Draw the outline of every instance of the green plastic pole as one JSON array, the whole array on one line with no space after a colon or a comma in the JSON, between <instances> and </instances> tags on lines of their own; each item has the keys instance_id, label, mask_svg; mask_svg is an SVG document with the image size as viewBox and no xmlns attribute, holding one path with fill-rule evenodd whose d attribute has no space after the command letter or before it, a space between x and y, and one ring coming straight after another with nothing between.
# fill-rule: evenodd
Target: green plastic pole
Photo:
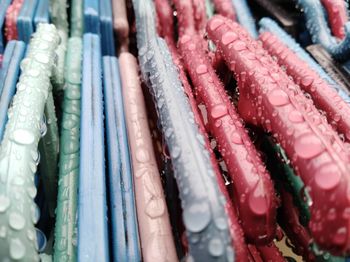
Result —
<instances>
[{"instance_id":1,"label":"green plastic pole","mask_svg":"<svg viewBox=\"0 0 350 262\"><path fill-rule=\"evenodd\" d=\"M35 201L36 189L34 182L34 174L37 168L38 160L38 143L41 136L40 125L44 112L44 107L50 90L50 79L55 57L55 51L58 45L59 39L55 26L47 24L39 24L37 30L30 42L26 58L20 63L22 71L12 105L8 113L8 120L3 140L0 149L0 256L3 260L30 261L38 261L35 225L37 218Z\"/></svg>"},{"instance_id":2,"label":"green plastic pole","mask_svg":"<svg viewBox=\"0 0 350 262\"><path fill-rule=\"evenodd\" d=\"M77 190L79 170L80 128L80 102L82 47L83 23L83 0L72 0L71 11L71 29L70 31L71 37L68 41L68 49L66 57L66 67L65 76L66 88L64 92L63 109L61 133L60 139L61 143L59 166L58 199L57 203L55 233L54 252L53 256L55 261L77 261L77 255L76 251L77 231Z\"/></svg>"},{"instance_id":3,"label":"green plastic pole","mask_svg":"<svg viewBox=\"0 0 350 262\"><path fill-rule=\"evenodd\" d=\"M77 203L77 189L79 170L80 112L80 100L82 49L82 39L79 37L71 37L68 42L68 48L66 66L66 87L64 95L62 128L61 131L61 146L59 168L58 197L56 213L55 239L54 250L54 261L76 261Z\"/></svg>"},{"instance_id":4,"label":"green plastic pole","mask_svg":"<svg viewBox=\"0 0 350 262\"><path fill-rule=\"evenodd\" d=\"M56 93L63 90L65 85L64 76L64 69L65 63L66 49L68 34L68 25L67 4L67 0L50 0L50 11L52 23L56 26L58 32L60 37L60 43L56 52L58 57L57 64L56 68L54 68L54 72L52 80L54 91Z\"/></svg>"},{"instance_id":5,"label":"green plastic pole","mask_svg":"<svg viewBox=\"0 0 350 262\"><path fill-rule=\"evenodd\" d=\"M70 36L73 37L82 37L84 28L83 17L83 0L72 0L71 11L70 15L71 13L70 26L71 26L70 31Z\"/></svg>"}]
</instances>

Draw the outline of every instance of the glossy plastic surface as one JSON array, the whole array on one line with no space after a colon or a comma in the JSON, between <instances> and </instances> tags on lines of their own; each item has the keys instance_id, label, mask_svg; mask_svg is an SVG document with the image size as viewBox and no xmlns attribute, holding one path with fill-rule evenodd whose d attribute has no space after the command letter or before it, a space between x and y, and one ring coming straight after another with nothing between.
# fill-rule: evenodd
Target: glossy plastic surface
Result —
<instances>
[{"instance_id":1,"label":"glossy plastic surface","mask_svg":"<svg viewBox=\"0 0 350 262\"><path fill-rule=\"evenodd\" d=\"M54 25L41 24L31 40L26 57L21 63L21 75L17 87L17 91L14 97L13 104L8 112L8 120L4 136L0 149L0 176L4 179L0 180L1 203L0 224L2 236L0 243L0 258L27 261L38 261L36 236L34 224L38 221L38 212L34 200L37 190L34 183L34 177L39 159L38 144L41 134L41 122L47 97L49 93L51 72L54 64L54 52L57 47L59 39Z\"/></svg>"},{"instance_id":2,"label":"glossy plastic surface","mask_svg":"<svg viewBox=\"0 0 350 262\"><path fill-rule=\"evenodd\" d=\"M231 0L234 8L236 10L237 20L250 34L255 39L258 35L257 29L255 23L255 19L252 14L249 7L248 2L250 1L244 0Z\"/></svg>"},{"instance_id":3,"label":"glossy plastic surface","mask_svg":"<svg viewBox=\"0 0 350 262\"><path fill-rule=\"evenodd\" d=\"M25 0L13 0L11 5L7 8L6 12L5 25L5 30L4 28L5 36L7 41L13 40L17 40L18 39L17 20L19 14L24 1Z\"/></svg>"},{"instance_id":4,"label":"glossy plastic surface","mask_svg":"<svg viewBox=\"0 0 350 262\"><path fill-rule=\"evenodd\" d=\"M66 87L64 95L63 106L62 124L61 129L59 167L58 190L55 231L54 253L53 257L55 261L67 260L68 261L75 261L77 256L77 214L78 192L80 150L80 133L81 81L82 55L82 39L78 37L73 37L68 40L68 46L65 75L66 83Z\"/></svg>"},{"instance_id":5,"label":"glossy plastic surface","mask_svg":"<svg viewBox=\"0 0 350 262\"><path fill-rule=\"evenodd\" d=\"M334 89L313 70L308 65L308 64L301 59L275 36L267 31L265 33L261 34L259 38L262 42L264 48L268 51L270 55L276 57L278 64L286 68L287 74L291 76L296 84L300 86L302 90L308 93L312 98L317 108L323 110L327 116L328 122L336 128L340 134L343 134L347 140L350 140L350 99L348 95L345 102Z\"/></svg>"},{"instance_id":6,"label":"glossy plastic surface","mask_svg":"<svg viewBox=\"0 0 350 262\"><path fill-rule=\"evenodd\" d=\"M313 43L318 43L322 45L329 53L337 59L342 60L347 60L350 56L350 23L348 22L346 23L344 29L345 33L344 37L339 43L336 38L332 36L329 28L327 22L320 0L298 0L297 2L300 7L303 11L306 21L306 26L312 38Z\"/></svg>"},{"instance_id":7,"label":"glossy plastic surface","mask_svg":"<svg viewBox=\"0 0 350 262\"><path fill-rule=\"evenodd\" d=\"M30 38L34 31L34 17L39 0L27 0L25 2L24 0L18 15L16 23L17 23L18 35L18 39L27 43L29 42Z\"/></svg>"},{"instance_id":8,"label":"glossy plastic surface","mask_svg":"<svg viewBox=\"0 0 350 262\"><path fill-rule=\"evenodd\" d=\"M330 251L334 254L343 254L349 252L350 244L348 236L349 232L349 217L347 213L349 204L348 191L350 168L350 156L348 147L344 144L313 105L311 101L306 98L298 86L293 83L286 74L266 52L257 41L253 41L239 25L219 16L210 19L207 29L209 36L215 43L222 54L229 68L234 72L239 85L240 97L238 107L242 117L248 122L262 126L266 131L271 132L286 152L293 166L302 179L312 199L311 216L309 227L315 240L320 247Z\"/></svg>"},{"instance_id":9,"label":"glossy plastic surface","mask_svg":"<svg viewBox=\"0 0 350 262\"><path fill-rule=\"evenodd\" d=\"M5 22L5 18L7 9L11 3L13 1L11 0L1 0L0 3L0 8L1 6L0 13L0 30L1 28L0 35L0 53L1 55L4 51L5 46L4 39L5 37L3 33L4 32L3 29Z\"/></svg>"},{"instance_id":10,"label":"glossy plastic surface","mask_svg":"<svg viewBox=\"0 0 350 262\"><path fill-rule=\"evenodd\" d=\"M328 22L332 31L333 35L342 40L345 36L345 32L344 27L348 21L349 20L348 13L348 5L346 1L340 0L321 0L321 2L324 6L327 11L328 15Z\"/></svg>"},{"instance_id":11,"label":"glossy plastic surface","mask_svg":"<svg viewBox=\"0 0 350 262\"><path fill-rule=\"evenodd\" d=\"M234 8L231 0L213 0L214 6L216 13L224 16L235 21L237 19L236 14L237 16L236 12L235 8Z\"/></svg>"},{"instance_id":12,"label":"glossy plastic surface","mask_svg":"<svg viewBox=\"0 0 350 262\"><path fill-rule=\"evenodd\" d=\"M156 35L154 11L151 1L135 1L134 6L137 25L137 36L141 69L143 78L148 84L154 97L159 116L160 122L165 134L165 141L168 147L173 166L175 177L178 183L183 210L183 218L189 242L189 255L194 259L200 261L234 261L234 252L231 246L231 237L229 231L228 219L225 210L226 199L220 197L220 190L215 180L215 173L211 164L209 153L205 150L204 138L200 135L187 99L183 90L166 43Z\"/></svg>"},{"instance_id":13,"label":"glossy plastic surface","mask_svg":"<svg viewBox=\"0 0 350 262\"><path fill-rule=\"evenodd\" d=\"M115 47L113 31L113 22L112 5L111 0L101 0L99 1L100 13L100 17L99 15L101 30L100 28L101 33L102 55L105 56L111 56L115 55Z\"/></svg>"},{"instance_id":14,"label":"glossy plastic surface","mask_svg":"<svg viewBox=\"0 0 350 262\"><path fill-rule=\"evenodd\" d=\"M83 0L84 12L84 31L85 33L89 33L100 34L100 17L99 19L100 14L99 5L99 1L95 0Z\"/></svg>"},{"instance_id":15,"label":"glossy plastic surface","mask_svg":"<svg viewBox=\"0 0 350 262\"><path fill-rule=\"evenodd\" d=\"M141 256L139 248L138 228L134 192L134 186L129 149L125 118L124 113L122 90L118 62L116 58L105 56L103 59L103 73L105 104L106 124L108 152L108 176L110 187L110 201L112 220L112 229L113 257L114 261L139 261Z\"/></svg>"},{"instance_id":16,"label":"glossy plastic surface","mask_svg":"<svg viewBox=\"0 0 350 262\"><path fill-rule=\"evenodd\" d=\"M116 33L118 42L121 47L121 50L127 50L128 48L129 25L127 15L127 10L125 0L112 0L113 16L113 26L114 30Z\"/></svg>"},{"instance_id":17,"label":"glossy plastic surface","mask_svg":"<svg viewBox=\"0 0 350 262\"><path fill-rule=\"evenodd\" d=\"M38 23L49 23L50 18L49 17L49 0L39 0L38 6L37 6L34 18L34 23L35 27Z\"/></svg>"},{"instance_id":18,"label":"glossy plastic surface","mask_svg":"<svg viewBox=\"0 0 350 262\"><path fill-rule=\"evenodd\" d=\"M207 111L210 133L215 137L218 144L219 150L225 162L233 182L235 201L239 211L239 215L245 235L249 240L258 243L268 243L274 238L276 227L276 202L273 184L257 152L254 148L240 118L226 93L223 85L216 74L203 50L198 37L186 35L181 38L179 44L184 62L193 84L200 99L205 104Z\"/></svg>"},{"instance_id":19,"label":"glossy plastic surface","mask_svg":"<svg viewBox=\"0 0 350 262\"><path fill-rule=\"evenodd\" d=\"M5 51L1 70L0 74L0 141L2 140L4 133L7 120L7 111L15 91L20 69L19 67L20 63L23 58L26 45L22 42L13 40L7 43Z\"/></svg>"},{"instance_id":20,"label":"glossy plastic surface","mask_svg":"<svg viewBox=\"0 0 350 262\"><path fill-rule=\"evenodd\" d=\"M83 73L82 84L81 107L81 128L80 151L80 165L78 203L78 261L109 261L109 255L107 223L107 205L104 151L103 99L101 75L102 71L101 62L101 52L100 39L96 34L84 34L83 45Z\"/></svg>"},{"instance_id":21,"label":"glossy plastic surface","mask_svg":"<svg viewBox=\"0 0 350 262\"><path fill-rule=\"evenodd\" d=\"M126 122L128 131L128 139L130 147L135 187L137 214L140 232L140 236L143 260L147 262L158 261L178 261L177 257L167 208L161 180L161 176L158 169L152 143L152 138L149 130L147 113L138 73L138 67L136 58L129 53L122 53L119 59L121 74L125 113Z\"/></svg>"}]
</instances>

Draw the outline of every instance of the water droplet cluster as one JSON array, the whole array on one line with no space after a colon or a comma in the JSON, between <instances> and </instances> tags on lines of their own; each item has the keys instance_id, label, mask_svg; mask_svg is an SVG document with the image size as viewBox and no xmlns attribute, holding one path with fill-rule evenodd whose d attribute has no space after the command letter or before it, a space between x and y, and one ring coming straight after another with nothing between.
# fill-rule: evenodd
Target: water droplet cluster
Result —
<instances>
[{"instance_id":1,"label":"water droplet cluster","mask_svg":"<svg viewBox=\"0 0 350 262\"><path fill-rule=\"evenodd\" d=\"M58 36L54 25L40 24L29 45L26 58L22 61L21 66L22 71L17 88L17 92L13 100L13 104L9 110L8 115L8 121L0 150L0 177L1 205L0 220L1 236L5 238L0 248L0 257L11 259L23 259L24 257L29 261L38 261L36 236L27 232L35 232L34 224L38 221L34 218L36 210L34 199L36 193L36 189L34 183L34 176L38 159L38 155L32 152L37 152L40 136L40 124L44 111L44 107L49 92L51 72L54 62L54 52L58 44ZM47 42L47 45L43 46L38 44Z\"/></svg>"},{"instance_id":2,"label":"water droplet cluster","mask_svg":"<svg viewBox=\"0 0 350 262\"><path fill-rule=\"evenodd\" d=\"M272 182L257 153L251 142L247 132L242 125L241 120L225 92L223 84L221 83L204 52L200 46L200 39L195 36L190 37L186 35L179 39L179 44L186 67L198 94L198 100L203 101L207 109L209 122L208 127L208 131L213 134L218 143L219 149L233 181L234 192L237 200L244 194L245 198L238 202L239 212L245 235L249 240L257 243L270 242L275 233L275 225L276 203L275 194ZM228 43L233 41L231 35L223 38L224 43ZM194 43L196 46L192 51L190 45Z\"/></svg>"},{"instance_id":3,"label":"water droplet cluster","mask_svg":"<svg viewBox=\"0 0 350 262\"><path fill-rule=\"evenodd\" d=\"M163 130L169 130L165 139L171 157L175 175L180 192L181 201L183 209L183 217L189 241L189 247L191 255L199 260L212 260L233 261L231 237L226 227L216 226L215 219L223 217L223 221L228 221L225 209L225 197L222 202L219 197L221 194L215 180L215 177L209 154L203 143L193 116L190 105L179 80L178 75L167 46L163 39L156 38L154 12L151 1L134 1L137 26L137 34L139 49L139 58L142 74L149 86L154 98ZM222 248L217 248L219 241ZM192 190L185 190L188 186Z\"/></svg>"},{"instance_id":4,"label":"water droplet cluster","mask_svg":"<svg viewBox=\"0 0 350 262\"><path fill-rule=\"evenodd\" d=\"M344 143L314 106L311 100L306 98L299 86L294 83L261 46L259 42L252 40L242 29L239 25L217 16L210 21L207 27L209 37L213 40L229 67L234 60L237 66L230 68L234 72L239 83L240 93L240 98L238 106L240 112L244 119L254 124L258 124L267 129L266 120L269 120L269 125L274 136L286 152L293 166L308 188L312 200L311 211L311 219L309 225L312 235L319 246L335 253L344 253L349 247L343 235L348 233L349 220L342 215L349 204L349 174L350 168L349 161L349 153ZM228 44L222 43L222 37L232 31L240 36L234 41ZM330 206L335 209L337 223L326 219ZM247 45L245 49L236 49L234 42L242 41ZM259 107L263 107L260 115L256 112ZM298 111L303 117L298 116L294 111ZM332 176L327 176L328 172L332 172ZM339 232L335 237L332 232Z\"/></svg>"}]
</instances>

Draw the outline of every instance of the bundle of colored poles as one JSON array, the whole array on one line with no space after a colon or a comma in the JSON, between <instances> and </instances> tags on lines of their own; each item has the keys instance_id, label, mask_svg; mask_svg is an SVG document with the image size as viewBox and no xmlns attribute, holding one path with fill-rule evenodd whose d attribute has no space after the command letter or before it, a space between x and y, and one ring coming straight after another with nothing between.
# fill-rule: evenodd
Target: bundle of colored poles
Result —
<instances>
[{"instance_id":1,"label":"bundle of colored poles","mask_svg":"<svg viewBox=\"0 0 350 262\"><path fill-rule=\"evenodd\" d=\"M347 1L342 0L47 0L0 0L0 261L126 261L158 262L163 261L328 261L345 262L350 253L350 26Z\"/></svg>"}]
</instances>

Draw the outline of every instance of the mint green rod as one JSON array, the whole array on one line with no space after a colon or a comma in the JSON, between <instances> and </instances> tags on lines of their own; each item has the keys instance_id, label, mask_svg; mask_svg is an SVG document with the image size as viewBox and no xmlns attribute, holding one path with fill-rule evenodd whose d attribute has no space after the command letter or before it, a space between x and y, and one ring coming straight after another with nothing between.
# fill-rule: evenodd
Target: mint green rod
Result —
<instances>
[{"instance_id":1,"label":"mint green rod","mask_svg":"<svg viewBox=\"0 0 350 262\"><path fill-rule=\"evenodd\" d=\"M80 128L80 101L82 48L83 22L83 0L72 0L71 11L71 27L70 31L71 37L68 41L68 50L66 56L66 69L65 76L66 88L64 92L63 110L61 136L60 138L61 144L59 167L58 198L56 213L54 252L53 257L55 261L71 261L73 262L77 260L76 246L77 236L77 190L79 170Z\"/></svg>"},{"instance_id":2,"label":"mint green rod","mask_svg":"<svg viewBox=\"0 0 350 262\"><path fill-rule=\"evenodd\" d=\"M63 90L65 85L64 76L64 71L66 51L68 32L69 24L68 26L67 4L67 0L50 0L50 13L52 22L56 27L60 37L60 43L56 51L58 58L57 62L57 66L54 68L54 72L52 80L54 91L56 93Z\"/></svg>"},{"instance_id":3,"label":"mint green rod","mask_svg":"<svg viewBox=\"0 0 350 262\"><path fill-rule=\"evenodd\" d=\"M73 37L82 37L83 35L84 26L83 19L83 0L72 0L71 9L71 13L70 27L71 25L70 32L70 36Z\"/></svg>"},{"instance_id":4,"label":"mint green rod","mask_svg":"<svg viewBox=\"0 0 350 262\"><path fill-rule=\"evenodd\" d=\"M12 105L8 113L8 120L3 140L0 149L0 256L3 260L30 261L38 261L36 233L34 225L37 221L36 206L34 199L36 192L34 181L34 174L37 168L38 158L38 143L41 136L40 127L45 105L50 90L50 80L55 58L55 51L58 45L59 39L55 26L47 24L39 24L29 44L27 56L21 63L22 71Z\"/></svg>"},{"instance_id":5,"label":"mint green rod","mask_svg":"<svg viewBox=\"0 0 350 262\"><path fill-rule=\"evenodd\" d=\"M55 240L54 247L54 261L76 261L77 203L77 188L79 171L80 125L80 101L82 46L82 39L79 37L71 37L68 42L68 48L66 64L66 87L64 95L62 128L61 131L61 146L59 168L59 182L58 197L56 213Z\"/></svg>"}]
</instances>

